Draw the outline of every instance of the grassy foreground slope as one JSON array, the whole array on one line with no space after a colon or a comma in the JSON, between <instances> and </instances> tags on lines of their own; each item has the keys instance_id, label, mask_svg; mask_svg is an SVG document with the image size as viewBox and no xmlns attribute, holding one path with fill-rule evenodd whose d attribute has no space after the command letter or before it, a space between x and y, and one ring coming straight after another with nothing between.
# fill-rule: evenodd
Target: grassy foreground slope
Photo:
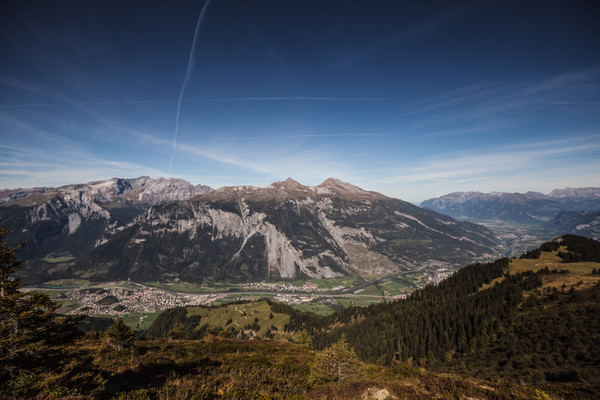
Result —
<instances>
[{"instance_id":1,"label":"grassy foreground slope","mask_svg":"<svg viewBox=\"0 0 600 400\"><path fill-rule=\"evenodd\" d=\"M464 399L470 398L530 400L548 398L542 389L511 384L496 383L429 372L425 369L401 365L392 368L365 364L351 357L353 373L338 378L336 359L326 357L326 353L284 341L262 340L243 341L211 337L204 340L144 340L134 342L132 347L119 351L106 346L101 339L87 339L79 341L68 347L68 353L78 361L68 373L53 380L47 375L42 377L26 376L2 389L6 396L0 398L79 399L230 399ZM323 373L322 363L325 359L336 365L336 372L332 374ZM64 386L53 386L58 380Z\"/></svg>"}]
</instances>

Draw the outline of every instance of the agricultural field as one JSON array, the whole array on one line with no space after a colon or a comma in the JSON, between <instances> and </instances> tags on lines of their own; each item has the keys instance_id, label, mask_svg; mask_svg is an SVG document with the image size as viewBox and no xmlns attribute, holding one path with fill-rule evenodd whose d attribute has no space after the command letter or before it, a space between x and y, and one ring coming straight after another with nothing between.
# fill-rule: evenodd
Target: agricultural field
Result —
<instances>
[{"instance_id":1,"label":"agricultural field","mask_svg":"<svg viewBox=\"0 0 600 400\"><path fill-rule=\"evenodd\" d=\"M61 306L55 311L58 313L62 314L66 314L80 307L82 305L68 300L56 300L56 302Z\"/></svg>"},{"instance_id":2,"label":"agricultural field","mask_svg":"<svg viewBox=\"0 0 600 400\"><path fill-rule=\"evenodd\" d=\"M352 287L355 283L356 279L349 277L351 278L335 279L312 279L310 282L317 285L321 289L332 289L340 286L346 288Z\"/></svg>"},{"instance_id":3,"label":"agricultural field","mask_svg":"<svg viewBox=\"0 0 600 400\"><path fill-rule=\"evenodd\" d=\"M360 289L354 292L354 294L364 296L383 296L383 294L379 288L375 285L369 285L362 289Z\"/></svg>"},{"instance_id":4,"label":"agricultural field","mask_svg":"<svg viewBox=\"0 0 600 400\"><path fill-rule=\"evenodd\" d=\"M44 282L42 286L50 287L54 286L59 287L72 288L92 285L92 282L88 280L76 279L58 279L60 280L55 280Z\"/></svg>"},{"instance_id":5,"label":"agricultural field","mask_svg":"<svg viewBox=\"0 0 600 400\"><path fill-rule=\"evenodd\" d=\"M410 286L408 286L402 283L397 281L397 279L388 279L380 282L380 286L386 296L398 296L403 294L412 292L414 289Z\"/></svg>"},{"instance_id":6,"label":"agricultural field","mask_svg":"<svg viewBox=\"0 0 600 400\"><path fill-rule=\"evenodd\" d=\"M156 319L160 313L160 312L149 313L145 312L135 312L137 313L126 314L122 316L123 322L135 331L139 331L147 329Z\"/></svg>"},{"instance_id":7,"label":"agricultural field","mask_svg":"<svg viewBox=\"0 0 600 400\"><path fill-rule=\"evenodd\" d=\"M338 304L342 307L345 308L356 306L367 306L371 305L376 304L383 301L383 297L352 296L354 297L341 297L336 299Z\"/></svg>"},{"instance_id":8,"label":"agricultural field","mask_svg":"<svg viewBox=\"0 0 600 400\"><path fill-rule=\"evenodd\" d=\"M317 302L311 302L309 303L295 304L291 306L299 311L315 313L313 314L324 316L332 314L334 311L334 309L328 305Z\"/></svg>"}]
</instances>

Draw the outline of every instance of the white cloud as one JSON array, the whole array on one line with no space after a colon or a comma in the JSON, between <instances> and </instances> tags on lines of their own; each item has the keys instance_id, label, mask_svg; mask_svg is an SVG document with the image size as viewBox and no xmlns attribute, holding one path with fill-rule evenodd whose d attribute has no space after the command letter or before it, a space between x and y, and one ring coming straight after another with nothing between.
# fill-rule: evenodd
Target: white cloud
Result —
<instances>
[{"instance_id":1,"label":"white cloud","mask_svg":"<svg viewBox=\"0 0 600 400\"><path fill-rule=\"evenodd\" d=\"M135 177L143 175L149 175L155 177L166 176L164 172L157 169L136 163L111 160L98 157L77 147L67 145L62 148L57 148L52 151L34 148L13 147L14 153L9 157L0 157L0 187L7 188L43 186L57 186L75 183L82 183L94 180L107 179L114 177Z\"/></svg>"},{"instance_id":2,"label":"white cloud","mask_svg":"<svg viewBox=\"0 0 600 400\"><path fill-rule=\"evenodd\" d=\"M403 166L372 182L378 190L398 197L404 196L407 200L416 202L455 191L537 191L548 192L553 189L569 186L600 186L600 143L595 136L550 141L543 143L525 143L520 146L512 145L489 151L473 150L470 154L466 152L453 152L430 157L419 162L415 165Z\"/></svg>"}]
</instances>

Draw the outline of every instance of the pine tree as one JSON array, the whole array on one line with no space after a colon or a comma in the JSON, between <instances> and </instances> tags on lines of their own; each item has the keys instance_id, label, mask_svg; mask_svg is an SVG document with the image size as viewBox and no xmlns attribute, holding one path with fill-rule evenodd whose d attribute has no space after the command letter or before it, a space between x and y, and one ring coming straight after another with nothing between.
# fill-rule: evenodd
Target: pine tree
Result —
<instances>
[{"instance_id":1,"label":"pine tree","mask_svg":"<svg viewBox=\"0 0 600 400\"><path fill-rule=\"evenodd\" d=\"M11 276L22 267L22 262L16 259L16 254L19 249L25 246L25 243L21 243L15 247L11 247L3 238L11 232L5 227L0 227L0 299L5 299L18 293L18 289L21 285L21 281Z\"/></svg>"},{"instance_id":2,"label":"pine tree","mask_svg":"<svg viewBox=\"0 0 600 400\"><path fill-rule=\"evenodd\" d=\"M16 257L17 252L24 244L13 247L6 242L4 237L11 232L5 227L0 227L0 388L3 382L32 371L56 370L64 359L62 351L62 346L70 342L78 335L77 328L80 319L65 317L59 317L54 313L58 306L48 295L32 291L20 291L22 283L19 279L15 279L13 274L21 268L22 264Z\"/></svg>"},{"instance_id":3,"label":"pine tree","mask_svg":"<svg viewBox=\"0 0 600 400\"><path fill-rule=\"evenodd\" d=\"M341 338L335 343L328 348L316 355L312 371L312 380L316 383L324 383L333 381L342 382L359 378L362 371L362 364L353 350L347 344L345 335L343 333Z\"/></svg>"},{"instance_id":4,"label":"pine tree","mask_svg":"<svg viewBox=\"0 0 600 400\"><path fill-rule=\"evenodd\" d=\"M113 325L108 328L106 332L106 341L108 345L117 350L122 350L130 347L133 345L133 341L135 337L133 331L127 326L123 323L122 319L117 317L114 321Z\"/></svg>"}]
</instances>

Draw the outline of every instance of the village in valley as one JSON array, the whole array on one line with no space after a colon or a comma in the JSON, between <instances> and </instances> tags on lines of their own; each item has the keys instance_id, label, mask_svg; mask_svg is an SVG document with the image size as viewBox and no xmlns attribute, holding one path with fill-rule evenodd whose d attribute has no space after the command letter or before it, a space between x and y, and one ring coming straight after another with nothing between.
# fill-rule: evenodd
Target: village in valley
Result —
<instances>
[{"instance_id":1,"label":"village in valley","mask_svg":"<svg viewBox=\"0 0 600 400\"><path fill-rule=\"evenodd\" d=\"M50 285L40 288L51 294L61 305L59 312L64 314L109 316L142 313L157 313L171 308L189 306L210 306L239 301L269 298L274 301L289 304L300 309L306 309L310 306L325 313L341 307L356 305L366 305L397 300L407 297L414 290L429 284L436 284L450 275L453 270L440 268L435 270L423 271L384 277L369 281L360 282L354 279L323 279L303 281L257 282L230 285L226 287L209 288L180 283L162 284L157 287L156 283L112 282L108 283L74 282L64 286Z\"/></svg>"}]
</instances>

